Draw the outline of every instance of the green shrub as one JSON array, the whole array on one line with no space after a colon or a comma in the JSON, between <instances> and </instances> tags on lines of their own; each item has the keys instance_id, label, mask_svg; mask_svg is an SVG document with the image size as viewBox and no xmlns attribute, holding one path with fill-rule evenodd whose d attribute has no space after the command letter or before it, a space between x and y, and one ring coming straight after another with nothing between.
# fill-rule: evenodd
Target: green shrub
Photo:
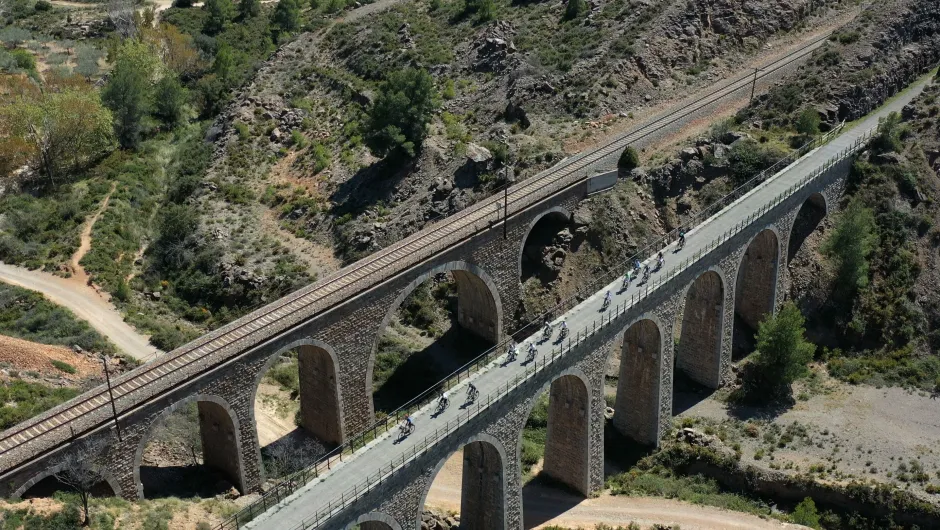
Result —
<instances>
[{"instance_id":1,"label":"green shrub","mask_svg":"<svg viewBox=\"0 0 940 530\"><path fill-rule=\"evenodd\" d=\"M806 137L811 137L819 134L821 121L819 114L815 109L809 108L805 108L799 115L795 123L795 127L798 133Z\"/></svg>"},{"instance_id":2,"label":"green shrub","mask_svg":"<svg viewBox=\"0 0 940 530\"><path fill-rule=\"evenodd\" d=\"M756 388L750 395L759 399L776 397L789 394L792 382L797 378L806 373L808 363L812 360L816 347L805 339L804 317L792 302L786 302L776 314L769 317L760 323L757 335L757 348L755 364L759 380L751 383Z\"/></svg>"},{"instance_id":3,"label":"green shrub","mask_svg":"<svg viewBox=\"0 0 940 530\"><path fill-rule=\"evenodd\" d=\"M627 172L631 171L639 166L640 162L639 155L635 148L631 146L627 146L620 155L617 166L621 171Z\"/></svg>"},{"instance_id":4,"label":"green shrub","mask_svg":"<svg viewBox=\"0 0 940 530\"><path fill-rule=\"evenodd\" d=\"M783 153L778 149L771 146L764 146L750 138L737 141L729 151L729 169L736 184L740 185L756 176L765 169L771 166L779 159L783 157Z\"/></svg>"},{"instance_id":5,"label":"green shrub","mask_svg":"<svg viewBox=\"0 0 940 530\"><path fill-rule=\"evenodd\" d=\"M14 379L0 386L0 430L5 429L30 418L73 398L78 395L79 390L70 388L52 388L36 383L25 382L18 379Z\"/></svg>"},{"instance_id":6,"label":"green shrub","mask_svg":"<svg viewBox=\"0 0 940 530\"><path fill-rule=\"evenodd\" d=\"M838 294L844 302L853 299L857 292L868 285L870 264L869 258L877 243L876 228L873 212L862 205L860 201L854 199L838 218L834 228L823 244L822 250L824 255L835 264L838 281L836 288Z\"/></svg>"},{"instance_id":7,"label":"green shrub","mask_svg":"<svg viewBox=\"0 0 940 530\"><path fill-rule=\"evenodd\" d=\"M42 294L6 284L0 284L0 334L11 336L42 343L70 347L76 344L86 350L98 352L112 353L116 350L107 340L94 330L84 321L79 319L67 309L60 307L45 299Z\"/></svg>"},{"instance_id":8,"label":"green shrub","mask_svg":"<svg viewBox=\"0 0 940 530\"><path fill-rule=\"evenodd\" d=\"M433 78L424 70L410 68L391 73L383 84L369 113L367 144L377 156L391 155L412 158L420 149L427 132L426 128L437 105L437 98L433 83Z\"/></svg>"},{"instance_id":9,"label":"green shrub","mask_svg":"<svg viewBox=\"0 0 940 530\"><path fill-rule=\"evenodd\" d=\"M75 367L65 362L53 359L51 363L55 368L63 372L70 374L75 374L77 371Z\"/></svg>"},{"instance_id":10,"label":"green shrub","mask_svg":"<svg viewBox=\"0 0 940 530\"><path fill-rule=\"evenodd\" d=\"M821 529L820 517L812 498L807 497L796 506L790 518L792 522L815 529Z\"/></svg>"}]
</instances>

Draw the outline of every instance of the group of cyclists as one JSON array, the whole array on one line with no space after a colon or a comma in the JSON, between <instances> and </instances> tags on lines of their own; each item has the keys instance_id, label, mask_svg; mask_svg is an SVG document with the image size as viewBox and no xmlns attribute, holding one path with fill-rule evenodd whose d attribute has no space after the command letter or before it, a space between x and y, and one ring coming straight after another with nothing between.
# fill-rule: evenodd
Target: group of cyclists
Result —
<instances>
[{"instance_id":1,"label":"group of cyclists","mask_svg":"<svg viewBox=\"0 0 940 530\"><path fill-rule=\"evenodd\" d=\"M622 284L622 290L627 290L633 278L640 277L641 263L635 259L632 268L625 273ZM642 267L642 281L646 282L654 270L658 271L664 266L665 260L663 253L659 251L655 269L651 269L648 263ZM401 439L414 431L415 425L410 415L406 415L399 429ZM446 391L441 391L438 401L437 414L444 412L449 404L449 399ZM518 348L515 342L510 341L507 352L507 363L515 362L518 352ZM467 394L467 403L473 403L477 398L480 392L473 383L468 383ZM554 329L551 323L546 319L541 340L546 341L550 339ZM527 352L526 363L533 361L537 353L537 348L534 343L530 343ZM677 249L681 250L685 243L685 230L680 229L678 233ZM560 331L559 338L563 339L567 336L568 328L566 321L562 320L559 326ZM608 309L612 299L612 292L608 290L603 301L603 311Z\"/></svg>"}]
</instances>

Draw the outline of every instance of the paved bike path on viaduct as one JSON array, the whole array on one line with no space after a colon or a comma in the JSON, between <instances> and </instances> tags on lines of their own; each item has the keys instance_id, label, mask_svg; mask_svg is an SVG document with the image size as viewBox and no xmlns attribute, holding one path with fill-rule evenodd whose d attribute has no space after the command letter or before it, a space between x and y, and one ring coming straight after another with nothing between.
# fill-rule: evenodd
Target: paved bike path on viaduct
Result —
<instances>
[{"instance_id":1,"label":"paved bike path on viaduct","mask_svg":"<svg viewBox=\"0 0 940 530\"><path fill-rule=\"evenodd\" d=\"M341 493L364 484L366 478L394 460L400 460L436 428L456 419L465 395L464 386L451 391L451 405L444 413L432 418L435 411L430 405L413 416L416 427L415 433L401 443L393 443L398 429L392 430L360 450L351 458L337 466L320 480L315 480L248 525L252 529L273 528L291 530L339 497ZM707 246L737 224L755 213L793 185L825 164L878 125L878 120L891 112L898 112L919 94L928 81L922 80L827 144L811 152L753 190L748 194L690 231L684 249L675 254L672 247L664 251L666 265L651 277L649 285L658 285L659 276L667 274L676 262L687 259L701 250L704 255ZM471 378L483 399L524 373L526 367L522 365L530 342L535 342L541 337L539 333L521 342L517 361L504 366L505 356L499 358ZM571 310L555 322L565 319L572 334L589 327L600 314L605 291L613 293L612 306L628 303L637 290L634 285L621 294L619 278ZM537 344L539 360L549 353L553 343Z\"/></svg>"}]
</instances>

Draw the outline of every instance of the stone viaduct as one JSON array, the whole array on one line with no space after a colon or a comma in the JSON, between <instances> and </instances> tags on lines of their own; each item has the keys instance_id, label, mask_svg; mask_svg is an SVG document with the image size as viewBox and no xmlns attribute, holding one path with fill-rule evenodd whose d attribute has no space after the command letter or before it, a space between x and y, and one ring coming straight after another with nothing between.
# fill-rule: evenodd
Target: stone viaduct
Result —
<instances>
[{"instance_id":1,"label":"stone viaduct","mask_svg":"<svg viewBox=\"0 0 940 530\"><path fill-rule=\"evenodd\" d=\"M549 428L543 473L586 495L603 486L604 374L611 354L620 357L620 374L613 424L620 432L643 444L656 444L671 422L674 368L712 389L729 379L734 318L753 327L785 298L787 260L824 215L837 205L849 166L844 160L759 218L625 314L603 333L481 415L472 429L439 444L403 470L392 491L374 491L355 504L355 510L328 523L329 528L342 528L356 521L364 528L410 528L419 520L423 502L436 473L450 454L464 447L464 476L463 524L472 529L521 528L520 433L541 391L550 390ZM101 449L96 463L113 493L129 498L145 496L139 473L143 449L156 422L187 403L197 402L205 464L223 472L240 491L259 491L263 479L253 406L255 394L264 372L286 351L296 350L300 362L301 425L326 443L336 443L372 424L372 374L377 342L395 310L414 288L440 272L450 272L457 284L459 324L496 344L507 331L507 319L520 300L521 253L527 237L541 219L566 218L587 194L588 181L581 180L510 216L506 227L497 222L332 308L304 319L260 343L249 345L226 361L187 378L147 400L133 404L117 399L120 433L107 418L62 443L34 453L12 467L3 463L3 495L19 496L54 473L63 454L90 445ZM41 418L54 417L58 408Z\"/></svg>"},{"instance_id":2,"label":"stone viaduct","mask_svg":"<svg viewBox=\"0 0 940 530\"><path fill-rule=\"evenodd\" d=\"M605 374L611 356L620 357L620 374L612 425L620 432L643 444L657 444L671 425L674 371L679 369L701 384L715 389L731 377L731 341L735 319L753 326L783 302L788 288L787 262L827 213L837 208L851 164L851 158L838 164L710 252L577 347L482 412L472 423L438 442L396 472L395 476L316 528L328 529L401 530L420 529L421 515L432 482L445 461L463 448L463 483L461 503L461 527L473 529L522 528L521 444L524 425L541 393L549 389L549 419L543 474L585 496L603 487L605 404L604 392Z\"/></svg>"}]
</instances>

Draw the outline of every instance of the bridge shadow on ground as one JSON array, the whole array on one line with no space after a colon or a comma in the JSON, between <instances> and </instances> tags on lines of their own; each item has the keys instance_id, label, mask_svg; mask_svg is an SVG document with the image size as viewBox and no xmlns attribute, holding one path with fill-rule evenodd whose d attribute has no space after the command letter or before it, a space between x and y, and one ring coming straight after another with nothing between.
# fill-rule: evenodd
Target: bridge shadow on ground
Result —
<instances>
[{"instance_id":1,"label":"bridge shadow on ground","mask_svg":"<svg viewBox=\"0 0 940 530\"><path fill-rule=\"evenodd\" d=\"M756 347L756 330L751 328L741 317L735 314L734 319L732 339L732 362L740 361L755 351Z\"/></svg>"},{"instance_id":2,"label":"bridge shadow on ground","mask_svg":"<svg viewBox=\"0 0 940 530\"><path fill-rule=\"evenodd\" d=\"M539 474L523 486L522 495L524 522L523 528L527 530L538 526L572 509L585 500L584 497L546 476Z\"/></svg>"},{"instance_id":3,"label":"bridge shadow on ground","mask_svg":"<svg viewBox=\"0 0 940 530\"><path fill-rule=\"evenodd\" d=\"M692 408L699 403L710 397L715 391L694 381L680 370L676 370L674 373L673 389L674 388L672 408L672 415L676 416Z\"/></svg>"},{"instance_id":4,"label":"bridge shadow on ground","mask_svg":"<svg viewBox=\"0 0 940 530\"><path fill-rule=\"evenodd\" d=\"M381 343L374 370L376 380L384 373L392 372L373 394L374 404L376 412L388 412L394 410L437 383L443 378L473 359L492 346L490 342L462 328L454 322L444 334L421 350L414 352L407 351L398 343ZM462 396L451 400L452 404L462 402ZM395 366L402 358L406 360Z\"/></svg>"},{"instance_id":5,"label":"bridge shadow on ground","mask_svg":"<svg viewBox=\"0 0 940 530\"><path fill-rule=\"evenodd\" d=\"M168 466L140 466L140 477L146 499L153 499L174 497L183 498L209 498L227 493L234 487L230 480L222 472L204 465L172 465Z\"/></svg>"},{"instance_id":6,"label":"bridge shadow on ground","mask_svg":"<svg viewBox=\"0 0 940 530\"><path fill-rule=\"evenodd\" d=\"M333 444L329 444L319 439L301 427L297 428L267 445L261 448L262 461L267 479L275 479L311 465L322 456L337 446Z\"/></svg>"},{"instance_id":7,"label":"bridge shadow on ground","mask_svg":"<svg viewBox=\"0 0 940 530\"><path fill-rule=\"evenodd\" d=\"M540 473L523 487L524 528L528 530L543 524L563 514L579 505L585 499L581 494ZM605 425L604 434L605 452L604 473L605 477L619 474L631 469L643 458L654 452L655 448L639 444L622 435L613 426L609 420Z\"/></svg>"}]
</instances>

